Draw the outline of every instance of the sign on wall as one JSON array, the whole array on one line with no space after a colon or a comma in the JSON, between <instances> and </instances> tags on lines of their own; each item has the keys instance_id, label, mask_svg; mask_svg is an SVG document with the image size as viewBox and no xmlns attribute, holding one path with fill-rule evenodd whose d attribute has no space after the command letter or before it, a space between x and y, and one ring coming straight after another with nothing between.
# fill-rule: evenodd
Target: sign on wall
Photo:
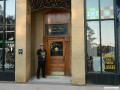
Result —
<instances>
[{"instance_id":1,"label":"sign on wall","mask_svg":"<svg viewBox=\"0 0 120 90\"><path fill-rule=\"evenodd\" d=\"M68 28L67 24L46 24L45 29L45 35L50 36L54 36L67 35L68 33Z\"/></svg>"},{"instance_id":2,"label":"sign on wall","mask_svg":"<svg viewBox=\"0 0 120 90\"><path fill-rule=\"evenodd\" d=\"M23 53L23 49L18 49L18 55L22 55Z\"/></svg>"}]
</instances>

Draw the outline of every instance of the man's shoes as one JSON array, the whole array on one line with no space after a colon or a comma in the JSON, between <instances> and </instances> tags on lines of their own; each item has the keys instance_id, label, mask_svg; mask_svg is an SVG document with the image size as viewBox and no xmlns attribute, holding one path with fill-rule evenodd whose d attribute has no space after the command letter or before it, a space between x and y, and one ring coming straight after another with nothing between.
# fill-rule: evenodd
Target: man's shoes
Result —
<instances>
[{"instance_id":1,"label":"man's shoes","mask_svg":"<svg viewBox=\"0 0 120 90\"><path fill-rule=\"evenodd\" d=\"M47 78L45 76L42 78Z\"/></svg>"},{"instance_id":2,"label":"man's shoes","mask_svg":"<svg viewBox=\"0 0 120 90\"><path fill-rule=\"evenodd\" d=\"M37 79L40 79L40 77L37 77Z\"/></svg>"}]
</instances>

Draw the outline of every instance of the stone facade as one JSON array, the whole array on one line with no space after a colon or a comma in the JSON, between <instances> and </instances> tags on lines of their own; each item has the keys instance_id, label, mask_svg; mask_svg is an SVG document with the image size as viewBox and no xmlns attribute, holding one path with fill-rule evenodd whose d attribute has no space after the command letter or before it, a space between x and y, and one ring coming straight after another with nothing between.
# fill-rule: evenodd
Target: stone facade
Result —
<instances>
[{"instance_id":1,"label":"stone facade","mask_svg":"<svg viewBox=\"0 0 120 90\"><path fill-rule=\"evenodd\" d=\"M22 83L26 82L30 79L31 73L30 67L31 63L31 15L27 13L27 3L26 1L28 0L16 0L16 36L15 34L16 38L16 44L15 48L16 46L15 63L15 80L16 82L20 82ZM18 49L23 49L23 54L21 55L18 54Z\"/></svg>"},{"instance_id":2,"label":"stone facade","mask_svg":"<svg viewBox=\"0 0 120 90\"><path fill-rule=\"evenodd\" d=\"M20 82L22 83L27 82L34 73L35 67L33 64L35 59L35 55L36 51L39 47L40 42L38 42L39 40L42 41L43 39L43 33L41 29L43 29L43 22L40 21L43 19L42 14L41 12L37 12L37 16L36 13L32 14L32 20L30 13L27 13L27 0L16 0L16 48L15 67L15 82ZM84 0L71 0L71 61L72 79L72 83L75 85L85 85L85 55L84 50L85 52L84 39ZM22 55L18 55L18 49L23 49L23 53ZM32 51L32 56L34 57L31 57L31 49ZM33 69L32 67L31 65L33 65ZM36 22L37 23L34 23L32 22ZM32 32L31 30L32 27ZM30 24L32 23L32 25ZM40 32L40 36L39 34ZM38 22L39 21L41 22ZM40 27L42 28L39 28ZM32 40L32 43L31 42ZM32 45L32 48L31 46Z\"/></svg>"},{"instance_id":3,"label":"stone facade","mask_svg":"<svg viewBox=\"0 0 120 90\"><path fill-rule=\"evenodd\" d=\"M72 63L71 62L72 66L72 83L76 85L84 85L85 83L85 55L84 51L85 53L84 37L84 0L72 0L71 5L72 3L71 10L72 13L71 18L71 29L72 27L71 31L72 29L71 35L72 33L71 38L72 36L71 40L72 38L71 42L73 43L71 43L72 47L71 53L72 53L71 57Z\"/></svg>"}]
</instances>

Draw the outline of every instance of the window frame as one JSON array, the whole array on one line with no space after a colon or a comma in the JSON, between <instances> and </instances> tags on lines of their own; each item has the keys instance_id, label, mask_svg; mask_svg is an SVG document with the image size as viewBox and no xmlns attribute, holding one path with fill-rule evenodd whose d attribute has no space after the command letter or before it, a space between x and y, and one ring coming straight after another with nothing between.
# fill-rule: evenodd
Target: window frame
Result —
<instances>
[{"instance_id":1,"label":"window frame","mask_svg":"<svg viewBox=\"0 0 120 90\"><path fill-rule=\"evenodd\" d=\"M118 39L117 36L118 38L117 31L117 25L116 18L116 14L115 7L116 9L115 4L115 0L113 0L113 6L114 10L113 8L114 12L113 10L114 14L114 18L106 19L101 19L101 9L100 0L98 0L98 3L99 7L98 5L99 11L99 19L89 19L91 20L87 19L87 4L86 6L87 0L85 0L84 5L84 12L85 18L84 16L85 26L84 24L85 30L85 37L86 35L85 40L85 54L86 58L85 56L86 61L85 59L86 68L85 66L86 72L87 75L89 73L87 69L87 29L86 25L87 27L87 22L90 21L99 21L99 24L100 28L99 26L100 34L100 50L101 48L102 43L101 40L102 42L101 31L101 23L102 21L106 21L113 20L114 22L114 33L115 47L115 60L116 64L115 62L116 69L115 73L112 74L116 74L120 72L118 71L119 69L119 63L118 52L117 48L118 50L118 41L117 43ZM101 73L97 73L93 72L96 74L105 74L102 69L103 68L102 65L102 55L100 56L101 58L100 57L101 67ZM112 73L107 73L110 74Z\"/></svg>"}]
</instances>

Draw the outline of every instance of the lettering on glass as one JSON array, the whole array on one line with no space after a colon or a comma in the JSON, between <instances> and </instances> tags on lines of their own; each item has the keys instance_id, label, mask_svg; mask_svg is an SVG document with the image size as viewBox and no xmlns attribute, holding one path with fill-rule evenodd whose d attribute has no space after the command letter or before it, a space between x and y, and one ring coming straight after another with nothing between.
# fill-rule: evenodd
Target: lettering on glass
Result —
<instances>
[{"instance_id":1,"label":"lettering on glass","mask_svg":"<svg viewBox=\"0 0 120 90\"><path fill-rule=\"evenodd\" d=\"M114 72L116 68L115 65L114 53L109 53L111 54L103 54L102 57L103 55L104 65L104 69L105 71Z\"/></svg>"},{"instance_id":2,"label":"lettering on glass","mask_svg":"<svg viewBox=\"0 0 120 90\"><path fill-rule=\"evenodd\" d=\"M49 36L53 36L66 35L68 34L68 29L67 24L48 24L50 25L46 25L45 28L45 35Z\"/></svg>"}]
</instances>

